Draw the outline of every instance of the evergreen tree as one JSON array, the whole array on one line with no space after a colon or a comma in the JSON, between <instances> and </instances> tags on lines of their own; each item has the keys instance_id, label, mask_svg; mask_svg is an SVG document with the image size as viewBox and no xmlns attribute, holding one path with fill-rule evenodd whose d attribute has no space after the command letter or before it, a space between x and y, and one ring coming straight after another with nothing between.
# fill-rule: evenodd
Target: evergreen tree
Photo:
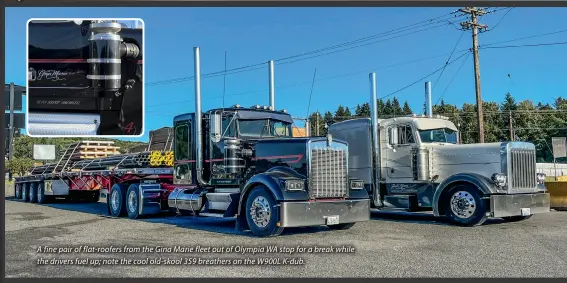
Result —
<instances>
[{"instance_id":1,"label":"evergreen tree","mask_svg":"<svg viewBox=\"0 0 567 283\"><path fill-rule=\"evenodd\" d=\"M413 114L413 112L407 101L406 101L403 106L403 107L402 111L403 115L408 115Z\"/></svg>"}]
</instances>

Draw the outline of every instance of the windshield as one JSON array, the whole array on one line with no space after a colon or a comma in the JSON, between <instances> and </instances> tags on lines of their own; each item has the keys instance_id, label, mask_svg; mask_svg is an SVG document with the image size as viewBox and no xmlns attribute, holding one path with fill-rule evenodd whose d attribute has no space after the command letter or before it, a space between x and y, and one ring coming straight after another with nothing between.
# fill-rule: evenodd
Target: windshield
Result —
<instances>
[{"instance_id":1,"label":"windshield","mask_svg":"<svg viewBox=\"0 0 567 283\"><path fill-rule=\"evenodd\" d=\"M439 128L441 129L421 130L419 132L420 138L422 143L433 143L437 142L442 143L449 143L456 144L458 143L457 136L457 132L452 130L448 128Z\"/></svg>"},{"instance_id":2,"label":"windshield","mask_svg":"<svg viewBox=\"0 0 567 283\"><path fill-rule=\"evenodd\" d=\"M240 135L244 136L253 137L291 137L291 124L284 122L275 120L265 119L260 120L238 120L238 128Z\"/></svg>"}]
</instances>

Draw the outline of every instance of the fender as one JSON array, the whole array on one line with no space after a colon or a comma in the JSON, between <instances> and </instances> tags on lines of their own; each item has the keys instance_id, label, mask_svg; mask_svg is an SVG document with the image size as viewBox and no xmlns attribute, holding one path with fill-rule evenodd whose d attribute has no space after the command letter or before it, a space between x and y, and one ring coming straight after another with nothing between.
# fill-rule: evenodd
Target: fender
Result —
<instances>
[{"instance_id":1,"label":"fender","mask_svg":"<svg viewBox=\"0 0 567 283\"><path fill-rule=\"evenodd\" d=\"M491 194L496 193L496 187L489 178L475 173L460 173L451 176L439 184L436 189L434 194L432 203L434 216L440 216L439 211L439 207L438 203L442 193L447 190L450 186L456 182L466 182L471 184L475 186L484 194Z\"/></svg>"},{"instance_id":2,"label":"fender","mask_svg":"<svg viewBox=\"0 0 567 283\"><path fill-rule=\"evenodd\" d=\"M247 222L243 219L241 219L242 208L251 189L257 185L263 185L271 192L277 202L284 201L302 200L304 201L309 199L308 191L298 192L285 192L282 187L280 182L280 178L290 177L299 178L305 178L305 176L301 175L291 168L280 166L276 166L263 173L258 174L249 179L242 189L238 206L238 214L237 221L242 222L241 226Z\"/></svg>"}]
</instances>

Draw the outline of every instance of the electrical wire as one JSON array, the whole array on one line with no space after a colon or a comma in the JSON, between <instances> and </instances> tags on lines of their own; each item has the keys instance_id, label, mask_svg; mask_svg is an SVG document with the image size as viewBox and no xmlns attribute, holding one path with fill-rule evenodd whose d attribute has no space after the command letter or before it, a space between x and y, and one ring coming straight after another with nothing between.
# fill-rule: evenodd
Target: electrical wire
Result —
<instances>
[{"instance_id":1,"label":"electrical wire","mask_svg":"<svg viewBox=\"0 0 567 283\"><path fill-rule=\"evenodd\" d=\"M431 73L421 78L406 86L380 98L381 99L391 96L404 90L420 82L434 74L440 71L448 65L450 65L452 64L459 59L468 54L469 53L465 53L463 54L447 64L446 64L440 68L439 68Z\"/></svg>"},{"instance_id":2,"label":"electrical wire","mask_svg":"<svg viewBox=\"0 0 567 283\"><path fill-rule=\"evenodd\" d=\"M462 32L450 55L446 62L445 66L442 70L436 81L433 86L433 90L434 90L438 83L445 70L445 69L448 65L449 61L452 57L462 38L464 34L464 32Z\"/></svg>"},{"instance_id":3,"label":"electrical wire","mask_svg":"<svg viewBox=\"0 0 567 283\"><path fill-rule=\"evenodd\" d=\"M447 91L449 87L452 83L464 65L467 61L468 57L473 53L469 52L465 58L462 63L457 70L452 78L435 104L435 106L441 101Z\"/></svg>"},{"instance_id":4,"label":"electrical wire","mask_svg":"<svg viewBox=\"0 0 567 283\"><path fill-rule=\"evenodd\" d=\"M388 31L379 33L374 35L343 43L295 55L285 57L274 60L274 63L318 53L343 47L374 39L381 37L388 36L398 33L407 31L425 26L439 23L448 20L442 20L434 21L436 20L454 14L453 12L425 20ZM234 74L233 71L251 71L264 68L265 63L258 63L231 69L224 71L218 71L201 75L203 79L217 76L225 73L229 74ZM193 75L188 77L183 77L146 83L146 86L154 86L182 82L194 79ZM386 40L380 40L358 45L354 47L338 50L301 59L290 62L286 62L286 64L300 61L344 51L385 41ZM422 29L403 35L404 36L447 25L447 24L431 27L426 29ZM398 36L387 40L402 37Z\"/></svg>"}]
</instances>

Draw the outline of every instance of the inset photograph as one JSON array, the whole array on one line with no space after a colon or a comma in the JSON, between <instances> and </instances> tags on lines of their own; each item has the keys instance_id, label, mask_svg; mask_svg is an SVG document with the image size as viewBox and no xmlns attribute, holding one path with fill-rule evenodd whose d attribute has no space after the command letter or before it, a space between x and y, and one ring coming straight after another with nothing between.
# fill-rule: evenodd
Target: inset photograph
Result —
<instances>
[{"instance_id":1,"label":"inset photograph","mask_svg":"<svg viewBox=\"0 0 567 283\"><path fill-rule=\"evenodd\" d=\"M26 131L28 135L35 137L64 137L68 136L81 137L99 136L114 137L138 137L144 134L144 86L143 73L144 23L142 19L47 19L30 19L27 24L27 69L28 73L27 94L27 116Z\"/></svg>"}]
</instances>

